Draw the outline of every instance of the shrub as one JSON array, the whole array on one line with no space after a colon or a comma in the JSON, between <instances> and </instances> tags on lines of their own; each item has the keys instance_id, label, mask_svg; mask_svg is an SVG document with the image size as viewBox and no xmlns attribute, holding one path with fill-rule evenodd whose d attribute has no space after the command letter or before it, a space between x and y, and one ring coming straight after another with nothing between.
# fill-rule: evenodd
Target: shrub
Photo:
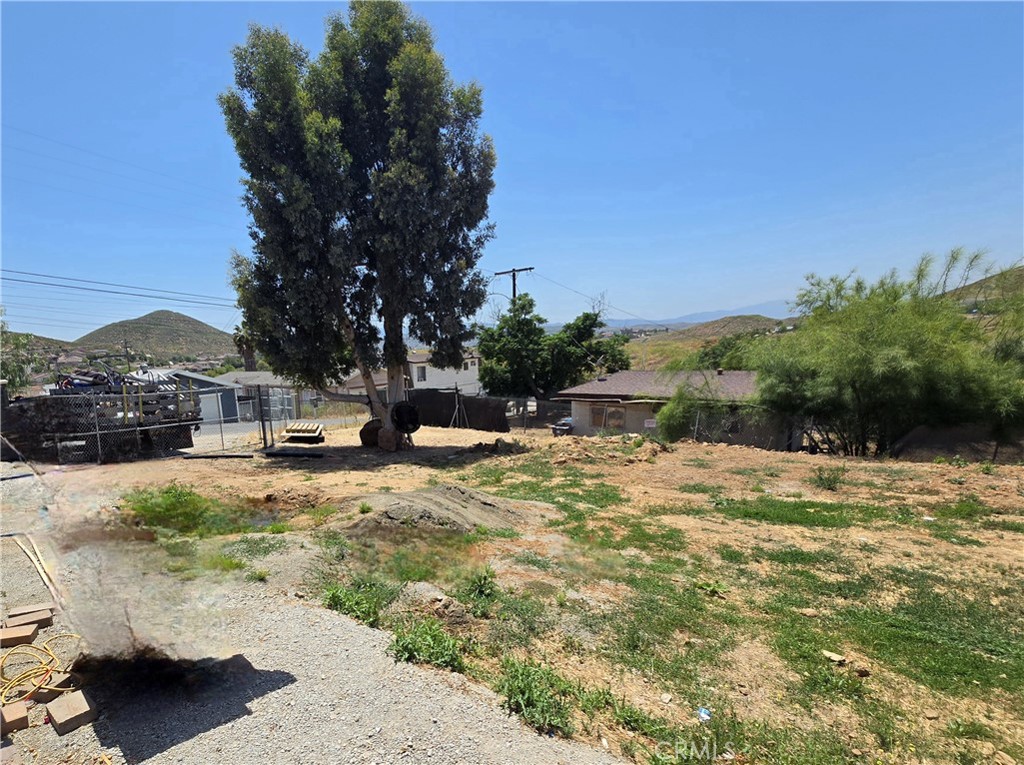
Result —
<instances>
[{"instance_id":1,"label":"shrub","mask_svg":"<svg viewBox=\"0 0 1024 765\"><path fill-rule=\"evenodd\" d=\"M522 661L509 657L502 661L503 675L497 686L497 691L505 697L501 705L509 711L520 715L524 721L542 733L552 733L567 737L572 735L573 727L570 718L570 706L566 698L574 692L572 686L551 669L531 661Z\"/></svg>"},{"instance_id":2,"label":"shrub","mask_svg":"<svg viewBox=\"0 0 1024 765\"><path fill-rule=\"evenodd\" d=\"M245 577L246 581L253 582L266 582L269 576L269 571L262 569L256 569L248 572Z\"/></svg>"},{"instance_id":3,"label":"shrub","mask_svg":"<svg viewBox=\"0 0 1024 765\"><path fill-rule=\"evenodd\" d=\"M360 514L368 514L372 512L374 508L370 504L366 502L361 502L358 509Z\"/></svg>"},{"instance_id":4,"label":"shrub","mask_svg":"<svg viewBox=\"0 0 1024 765\"><path fill-rule=\"evenodd\" d=\"M247 514L242 508L225 505L217 500L205 497L188 486L173 483L158 490L142 489L129 492L124 498L127 508L147 526L169 529L182 534L202 537L211 535L235 533L249 529Z\"/></svg>"},{"instance_id":5,"label":"shrub","mask_svg":"<svg viewBox=\"0 0 1024 765\"><path fill-rule=\"evenodd\" d=\"M435 618L427 618L396 625L394 639L389 649L396 660L416 663L429 664L450 669L454 671L462 671L465 667L462 655L462 641L446 632L442 624Z\"/></svg>"},{"instance_id":6,"label":"shrub","mask_svg":"<svg viewBox=\"0 0 1024 765\"><path fill-rule=\"evenodd\" d=\"M348 615L372 627L378 626L382 611L395 600L401 590L400 586L369 577L354 577L348 585L335 585L325 590L323 602L326 607Z\"/></svg>"},{"instance_id":7,"label":"shrub","mask_svg":"<svg viewBox=\"0 0 1024 765\"><path fill-rule=\"evenodd\" d=\"M487 567L470 576L466 583L457 591L457 597L469 606L472 614L479 618L484 618L490 615L491 608L500 594L500 589L496 581L496 574L492 568Z\"/></svg>"},{"instance_id":8,"label":"shrub","mask_svg":"<svg viewBox=\"0 0 1024 765\"><path fill-rule=\"evenodd\" d=\"M842 466L836 467L817 467L813 476L809 479L809 483L819 488L830 491L836 491L844 480L846 468Z\"/></svg>"}]
</instances>

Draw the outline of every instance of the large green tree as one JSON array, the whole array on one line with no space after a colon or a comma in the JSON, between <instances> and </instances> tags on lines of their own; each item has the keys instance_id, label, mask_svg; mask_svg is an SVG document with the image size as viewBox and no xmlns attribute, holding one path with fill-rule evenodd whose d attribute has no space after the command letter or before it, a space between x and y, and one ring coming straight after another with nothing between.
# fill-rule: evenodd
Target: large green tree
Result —
<instances>
[{"instance_id":1,"label":"large green tree","mask_svg":"<svg viewBox=\"0 0 1024 765\"><path fill-rule=\"evenodd\" d=\"M323 51L313 60L281 30L252 26L245 44L234 49L235 86L218 98L244 173L244 203L251 217L252 254L233 256L233 277L248 339L274 371L320 390L359 369L376 412L390 428L389 408L378 399L371 375L375 369L387 368L390 403L402 399L407 332L433 348L432 363L443 368L458 365L471 332L467 322L485 301L485 281L475 266L493 232L486 219L496 157L490 138L481 133L482 98L479 86L453 84L426 24L396 2L353 2L347 14L328 17Z\"/></svg>"},{"instance_id":2,"label":"large green tree","mask_svg":"<svg viewBox=\"0 0 1024 765\"><path fill-rule=\"evenodd\" d=\"M536 302L526 293L513 299L507 312L501 315L494 327L479 328L477 349L481 356L480 383L489 394L506 396L548 398L560 390L583 382L600 372L613 372L629 368L629 357L625 350L627 336L600 337L599 332L605 325L597 311L585 312L562 327L559 332L547 334L544 327L546 320L536 312Z\"/></svg>"},{"instance_id":3,"label":"large green tree","mask_svg":"<svg viewBox=\"0 0 1024 765\"><path fill-rule=\"evenodd\" d=\"M1024 414L1024 371L1019 361L1000 352L980 322L971 318L951 292L952 281L964 282L979 264L979 255L969 256L958 250L951 253L937 276L932 258L924 258L911 277L902 280L894 271L873 284L849 277L808 277L808 284L797 296L796 306L805 319L797 331L764 342L758 347L759 391L762 402L771 409L809 422L811 435L844 454L886 453L898 439L917 426L986 422L998 428L1020 420Z\"/></svg>"}]
</instances>

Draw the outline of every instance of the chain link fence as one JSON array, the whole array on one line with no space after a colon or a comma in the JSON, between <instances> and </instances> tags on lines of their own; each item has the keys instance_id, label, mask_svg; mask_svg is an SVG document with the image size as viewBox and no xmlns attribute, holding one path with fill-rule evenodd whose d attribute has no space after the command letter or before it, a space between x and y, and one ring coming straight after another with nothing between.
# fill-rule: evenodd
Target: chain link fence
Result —
<instances>
[{"instance_id":1,"label":"chain link fence","mask_svg":"<svg viewBox=\"0 0 1024 765\"><path fill-rule=\"evenodd\" d=\"M163 383L159 384L123 386L120 391L102 390L57 391L50 395L11 401L4 411L4 435L27 459L55 463L107 463L178 454L206 454L242 452L274 445L280 432L296 419L300 405L296 392L289 388L256 386L250 389L237 386L195 387Z\"/></svg>"}]
</instances>

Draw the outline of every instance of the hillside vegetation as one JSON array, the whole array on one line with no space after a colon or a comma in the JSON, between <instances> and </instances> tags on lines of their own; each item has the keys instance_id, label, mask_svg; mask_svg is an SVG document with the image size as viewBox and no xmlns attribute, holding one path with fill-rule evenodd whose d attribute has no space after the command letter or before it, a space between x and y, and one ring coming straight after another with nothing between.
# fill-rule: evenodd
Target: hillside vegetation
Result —
<instances>
[{"instance_id":1,"label":"hillside vegetation","mask_svg":"<svg viewBox=\"0 0 1024 765\"><path fill-rule=\"evenodd\" d=\"M1018 296L1024 293L1024 266L1017 266L999 273L987 276L964 286L949 291L948 295L971 305Z\"/></svg>"},{"instance_id":2,"label":"hillside vegetation","mask_svg":"<svg viewBox=\"0 0 1024 765\"><path fill-rule=\"evenodd\" d=\"M659 369L667 365L679 363L689 355L699 351L704 343L733 335L757 332L770 332L779 326L791 323L759 315L737 315L693 325L682 329L631 340L626 347L633 369Z\"/></svg>"},{"instance_id":3,"label":"hillside vegetation","mask_svg":"<svg viewBox=\"0 0 1024 765\"><path fill-rule=\"evenodd\" d=\"M149 354L158 358L189 355L228 355L236 352L231 335L196 319L180 313L164 310L149 313L139 318L111 323L77 339L71 345L90 350L99 348L120 349L126 338L133 354Z\"/></svg>"}]
</instances>

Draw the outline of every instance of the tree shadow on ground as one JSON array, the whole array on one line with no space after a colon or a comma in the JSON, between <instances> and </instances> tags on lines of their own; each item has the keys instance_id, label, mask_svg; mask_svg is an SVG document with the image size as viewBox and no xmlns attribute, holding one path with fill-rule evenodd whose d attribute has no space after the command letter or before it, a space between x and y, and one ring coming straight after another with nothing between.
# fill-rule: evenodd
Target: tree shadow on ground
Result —
<instances>
[{"instance_id":1,"label":"tree shadow on ground","mask_svg":"<svg viewBox=\"0 0 1024 765\"><path fill-rule=\"evenodd\" d=\"M501 438L471 446L416 446L411 449L391 453L379 449L350 445L315 446L283 443L262 453L268 458L265 464L268 469L294 470L297 465L301 465L303 471L311 473L334 472L340 470L373 471L392 465L412 465L436 468L452 467L456 469L499 456L524 453L531 450L517 442L505 433Z\"/></svg>"},{"instance_id":2,"label":"tree shadow on ground","mask_svg":"<svg viewBox=\"0 0 1024 765\"><path fill-rule=\"evenodd\" d=\"M206 732L252 713L247 704L255 699L296 682L295 676L285 671L256 669L240 654L227 659L177 660L151 648L142 648L130 654L112 657L86 657L75 664L75 670L82 678L87 693L99 709L99 716L92 727L102 746L119 748L128 763L139 763Z\"/></svg>"}]
</instances>

